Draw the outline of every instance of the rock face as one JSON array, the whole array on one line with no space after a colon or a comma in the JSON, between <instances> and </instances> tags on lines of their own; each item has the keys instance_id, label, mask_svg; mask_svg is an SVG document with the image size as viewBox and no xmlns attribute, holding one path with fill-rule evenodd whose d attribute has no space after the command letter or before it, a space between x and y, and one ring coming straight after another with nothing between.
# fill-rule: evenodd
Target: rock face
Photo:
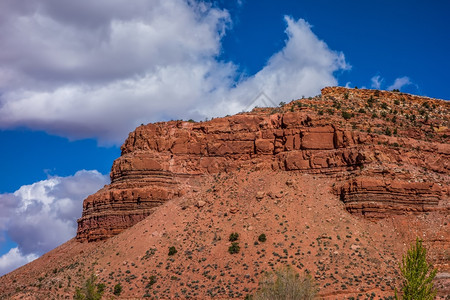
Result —
<instances>
[{"instance_id":1,"label":"rock face","mask_svg":"<svg viewBox=\"0 0 450 300\"><path fill-rule=\"evenodd\" d=\"M444 196L442 189L439 184L426 182L409 182L397 180L391 180L385 181L380 179L366 178L359 178L351 180L343 185L338 192L348 211L352 213L358 213L369 218L382 218L394 214L401 214L407 212L421 212L440 211L447 214L450 213L449 206L445 205L441 206L439 205Z\"/></svg>"},{"instance_id":2,"label":"rock face","mask_svg":"<svg viewBox=\"0 0 450 300\"><path fill-rule=\"evenodd\" d=\"M199 123L176 121L143 125L130 134L122 147L122 155L114 162L111 172L111 184L84 200L82 217L78 221L77 239L93 241L111 237L150 215L155 208L167 201L190 191L190 182L198 176L230 171L241 168L313 173L332 178L335 182L333 190L338 194L349 212L372 218L382 218L389 215L435 211L450 213L449 186L450 153L448 124L449 102L410 95L372 90L354 90L342 88L324 88L321 96L294 101L280 108L256 109L251 112Z\"/></svg>"}]
</instances>

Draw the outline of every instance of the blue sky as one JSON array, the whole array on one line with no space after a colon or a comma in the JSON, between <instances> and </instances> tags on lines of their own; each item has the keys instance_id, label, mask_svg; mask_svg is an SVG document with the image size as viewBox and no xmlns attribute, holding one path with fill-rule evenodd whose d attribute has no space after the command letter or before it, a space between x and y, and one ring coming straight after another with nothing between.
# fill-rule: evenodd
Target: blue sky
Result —
<instances>
[{"instance_id":1,"label":"blue sky","mask_svg":"<svg viewBox=\"0 0 450 300\"><path fill-rule=\"evenodd\" d=\"M0 164L3 170L0 182L0 275L5 273L39 256L74 236L83 199L109 182L109 171L114 159L120 155L120 146L129 132L142 123L191 118L198 120L240 112L262 91L276 103L318 94L321 88L328 85L388 89L397 88L405 92L450 100L449 70L450 36L449 1L244 1L187 2L183 0L88 1L50 0L3 0L0 4Z\"/></svg>"}]
</instances>

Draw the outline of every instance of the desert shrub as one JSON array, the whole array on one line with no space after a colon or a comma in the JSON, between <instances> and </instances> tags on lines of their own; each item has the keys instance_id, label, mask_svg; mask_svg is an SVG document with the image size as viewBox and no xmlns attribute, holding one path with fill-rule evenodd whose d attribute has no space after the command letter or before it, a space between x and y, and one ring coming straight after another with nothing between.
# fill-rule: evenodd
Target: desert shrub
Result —
<instances>
[{"instance_id":1,"label":"desert shrub","mask_svg":"<svg viewBox=\"0 0 450 300\"><path fill-rule=\"evenodd\" d=\"M240 247L238 243L239 242L233 242L229 248L228 247L228 251L230 254L234 254L239 253L240 249Z\"/></svg>"},{"instance_id":2,"label":"desert shrub","mask_svg":"<svg viewBox=\"0 0 450 300\"><path fill-rule=\"evenodd\" d=\"M157 276L154 275L150 276L149 281L149 282L146 286L146 288L151 288L157 281L156 282L156 277Z\"/></svg>"},{"instance_id":3,"label":"desert shrub","mask_svg":"<svg viewBox=\"0 0 450 300\"><path fill-rule=\"evenodd\" d=\"M426 249L423 247L421 239L417 238L415 244L412 244L406 255L403 256L400 266L400 271L403 278L402 290L403 294L403 299L412 300L418 299L425 300L430 300L435 298L436 292L432 282L437 273L437 269L434 269L426 260ZM399 300L396 289L395 294L395 298Z\"/></svg>"},{"instance_id":4,"label":"desert shrub","mask_svg":"<svg viewBox=\"0 0 450 300\"><path fill-rule=\"evenodd\" d=\"M289 266L286 266L273 272L266 273L263 277L259 284L259 288L252 299L257 300L288 300L301 299L307 300L316 298L317 290L314 280L309 274L301 276Z\"/></svg>"},{"instance_id":5,"label":"desert shrub","mask_svg":"<svg viewBox=\"0 0 450 300\"><path fill-rule=\"evenodd\" d=\"M334 99L333 104L332 106L336 108L336 109L340 109L341 108L341 104L337 101L335 100Z\"/></svg>"},{"instance_id":6,"label":"desert shrub","mask_svg":"<svg viewBox=\"0 0 450 300\"><path fill-rule=\"evenodd\" d=\"M118 296L120 295L122 291L122 287L120 283L118 283L114 286L113 293L114 295Z\"/></svg>"},{"instance_id":7,"label":"desert shrub","mask_svg":"<svg viewBox=\"0 0 450 300\"><path fill-rule=\"evenodd\" d=\"M386 127L385 131L385 135L391 136L392 134L391 129L388 127Z\"/></svg>"},{"instance_id":8,"label":"desert shrub","mask_svg":"<svg viewBox=\"0 0 450 300\"><path fill-rule=\"evenodd\" d=\"M258 241L261 242L265 242L267 239L265 234L264 233L260 235L259 234Z\"/></svg>"},{"instance_id":9,"label":"desert shrub","mask_svg":"<svg viewBox=\"0 0 450 300\"><path fill-rule=\"evenodd\" d=\"M82 287L80 288L76 288L74 299L79 300L99 300L101 299L104 292L105 285L103 284L96 284L97 277L93 273L86 281Z\"/></svg>"},{"instance_id":10,"label":"desert shrub","mask_svg":"<svg viewBox=\"0 0 450 300\"><path fill-rule=\"evenodd\" d=\"M428 109L430 109L430 106L428 102L425 102L421 105L424 107Z\"/></svg>"},{"instance_id":11,"label":"desert shrub","mask_svg":"<svg viewBox=\"0 0 450 300\"><path fill-rule=\"evenodd\" d=\"M168 255L171 256L175 255L177 252L176 248L174 246L170 246L172 247L169 247L169 250Z\"/></svg>"},{"instance_id":12,"label":"desert shrub","mask_svg":"<svg viewBox=\"0 0 450 300\"><path fill-rule=\"evenodd\" d=\"M233 233L231 233L229 237L229 241L233 242L238 240L239 236L239 234L235 232Z\"/></svg>"},{"instance_id":13,"label":"desert shrub","mask_svg":"<svg viewBox=\"0 0 450 300\"><path fill-rule=\"evenodd\" d=\"M346 120L350 119L352 116L352 114L346 111L343 111L342 113L342 117Z\"/></svg>"}]
</instances>

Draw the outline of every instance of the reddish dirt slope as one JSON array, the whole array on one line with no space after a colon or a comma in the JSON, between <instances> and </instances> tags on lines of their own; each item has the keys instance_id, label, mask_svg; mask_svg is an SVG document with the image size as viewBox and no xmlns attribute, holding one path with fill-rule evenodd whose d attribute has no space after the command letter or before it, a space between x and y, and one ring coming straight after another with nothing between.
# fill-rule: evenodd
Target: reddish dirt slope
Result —
<instances>
[{"instance_id":1,"label":"reddish dirt slope","mask_svg":"<svg viewBox=\"0 0 450 300\"><path fill-rule=\"evenodd\" d=\"M0 298L33 299L72 298L75 289L93 272L105 284L108 298L115 284L122 283L122 299L159 298L227 299L240 298L254 292L262 273L287 264L293 265L300 272L309 272L318 284L320 296L326 299L387 299L399 285L398 263L411 242L419 235L429 250L429 258L439 270L437 284L441 298L450 294L449 141L449 102L402 94L370 90L353 90L341 88L325 88L320 97L294 101L280 108L258 109L252 112L200 123L176 122L150 124L137 128L122 146L122 156L115 161L111 174L112 183L85 200L77 237L29 264L0 278ZM239 233L239 253L230 255L228 236L234 232ZM267 242L256 242L262 232L267 236ZM173 245L179 252L169 257L168 250Z\"/></svg>"}]
</instances>

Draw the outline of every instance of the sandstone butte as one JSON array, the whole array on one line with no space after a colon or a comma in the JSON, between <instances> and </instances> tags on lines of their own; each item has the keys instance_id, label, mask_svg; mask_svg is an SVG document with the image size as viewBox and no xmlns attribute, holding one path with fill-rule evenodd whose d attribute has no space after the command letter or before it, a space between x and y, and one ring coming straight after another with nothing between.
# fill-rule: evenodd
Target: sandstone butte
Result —
<instances>
[{"instance_id":1,"label":"sandstone butte","mask_svg":"<svg viewBox=\"0 0 450 300\"><path fill-rule=\"evenodd\" d=\"M111 168L111 183L85 199L76 237L32 262L0 278L0 299L71 299L75 291L92 272L106 285L106 297L126 299L213 299L243 298L255 292L262 274L284 265L292 265L299 273L308 272L315 278L321 299L390 299L401 283L398 264L411 242L420 237L428 250L429 261L439 270L435 283L440 299L450 299L450 222L449 181L450 157L449 102L401 93L374 90L327 87L316 97L299 99L277 108L257 108L249 112L203 122L174 121L143 125L131 133L121 148L122 153ZM239 233L240 253L228 254L229 236L233 231ZM118 282L124 287L120 296L113 295L113 288ZM175 255L167 256L171 245L178 249ZM258 236L264 232L267 242L258 242Z\"/></svg>"}]
</instances>

